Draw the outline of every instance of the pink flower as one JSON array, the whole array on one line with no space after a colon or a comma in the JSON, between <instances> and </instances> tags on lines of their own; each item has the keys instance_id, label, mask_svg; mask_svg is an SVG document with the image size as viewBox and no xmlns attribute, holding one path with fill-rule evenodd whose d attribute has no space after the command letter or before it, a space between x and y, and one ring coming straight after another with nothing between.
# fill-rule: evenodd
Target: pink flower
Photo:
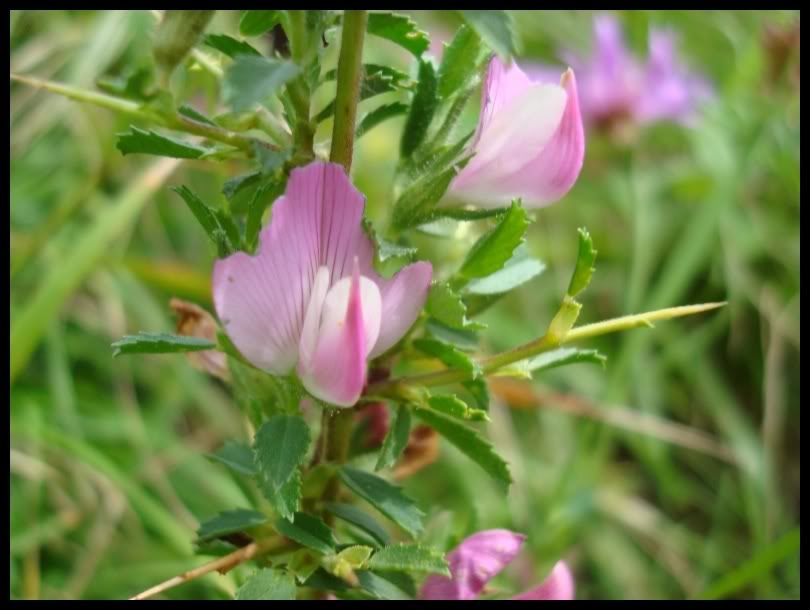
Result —
<instances>
[{"instance_id":1,"label":"pink flower","mask_svg":"<svg viewBox=\"0 0 810 610\"><path fill-rule=\"evenodd\" d=\"M521 549L525 536L501 528L479 532L468 537L448 555L451 577L432 575L426 579L420 592L419 598L429 600L471 600L477 598L487 583L513 561ZM532 589L512 598L516 600L570 600L574 598L574 579L568 567L563 561L559 561L543 583Z\"/></svg>"},{"instance_id":2,"label":"pink flower","mask_svg":"<svg viewBox=\"0 0 810 610\"><path fill-rule=\"evenodd\" d=\"M587 59L572 53L563 53L563 59L576 70L579 82L579 96L583 119L590 124L610 126L627 119L640 124L663 120L672 120L688 125L694 122L699 104L711 96L711 88L704 78L692 73L677 60L674 33L654 28L650 31L648 60L645 65L627 51L618 19L610 15L599 15L593 21L593 52ZM534 77L543 82L554 82L548 73L553 69L546 66L534 66L526 70Z\"/></svg>"},{"instance_id":3,"label":"pink flower","mask_svg":"<svg viewBox=\"0 0 810 610\"><path fill-rule=\"evenodd\" d=\"M477 132L471 148L475 155L450 184L450 192L456 198L485 207L497 207L505 205L515 198L521 198L527 207L539 207L555 202L566 194L576 181L583 163L585 143L582 122L580 115L576 80L571 69L564 73L559 85L532 81L515 63L507 67L496 56L490 63L482 94L482 108Z\"/></svg>"},{"instance_id":4,"label":"pink flower","mask_svg":"<svg viewBox=\"0 0 810 610\"><path fill-rule=\"evenodd\" d=\"M224 329L241 353L257 367L282 376L296 370L306 390L317 398L338 406L351 406L358 400L366 382L368 360L385 352L401 338L417 318L426 299L432 273L431 263L421 261L407 266L390 279L383 279L373 268L374 246L360 225L365 202L361 193L352 185L341 165L316 162L292 171L285 194L273 204L271 221L262 231L256 256L239 252L216 262L213 274L213 300Z\"/></svg>"}]
</instances>

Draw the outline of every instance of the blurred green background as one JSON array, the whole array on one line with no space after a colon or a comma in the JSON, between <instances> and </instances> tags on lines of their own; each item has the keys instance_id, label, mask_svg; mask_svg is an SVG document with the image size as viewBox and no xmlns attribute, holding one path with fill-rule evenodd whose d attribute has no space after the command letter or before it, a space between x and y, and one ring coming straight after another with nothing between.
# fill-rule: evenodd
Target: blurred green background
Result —
<instances>
[{"instance_id":1,"label":"blurred green background","mask_svg":"<svg viewBox=\"0 0 810 610\"><path fill-rule=\"evenodd\" d=\"M605 370L584 364L548 372L531 387L496 385L489 435L511 464L516 482L508 498L451 447L443 444L441 460L404 482L430 516L430 542L448 545L477 529L506 527L528 534L527 551L496 583L503 592L516 592L540 581L558 557L568 559L577 579L577 598L800 597L799 525L800 155L798 12L633 11L620 14L630 46L643 59L650 26L670 26L679 34L682 60L712 79L717 96L697 129L661 124L641 129L630 144L588 132L585 167L575 187L561 203L536 212L527 247L548 264L545 273L483 314L487 350L508 348L542 333L564 293L576 251L576 227L588 226L599 252L597 274L583 300L581 323L671 305L728 300L722 311L592 341L609 359ZM185 182L209 202L220 201L223 180L245 171L238 163L183 162L119 154L114 136L128 127L128 119L13 82L11 89L11 314L12 336L11 445L11 598L124 598L198 564L190 544L199 521L222 509L250 505L251 490L203 456L229 438L248 438L248 427L224 386L191 368L182 356L111 358L110 343L128 332L174 329L167 299L176 295L210 308L209 276L215 253L183 202L166 187ZM11 71L86 87L150 56L155 20L149 11L11 11ZM513 16L525 60L554 61L560 48L589 49L591 13L528 11ZM352 174L369 199L369 216L385 220L403 118L378 126L359 142ZM197 580L165 594L169 597L223 598L233 591L239 572ZM177 92L194 92L197 108L213 111L217 84L205 71L184 71L172 84ZM462 226L452 241L421 237L422 255L450 265L462 257L469 242ZM435 38L449 39L459 21L453 13L416 11L413 18ZM370 39L365 56L408 70L407 60L384 41ZM235 33L239 11L220 11L207 31ZM477 102L464 117L468 128L476 122ZM327 69L335 62L334 44L326 55ZM328 123L317 140L328 143Z\"/></svg>"}]
</instances>

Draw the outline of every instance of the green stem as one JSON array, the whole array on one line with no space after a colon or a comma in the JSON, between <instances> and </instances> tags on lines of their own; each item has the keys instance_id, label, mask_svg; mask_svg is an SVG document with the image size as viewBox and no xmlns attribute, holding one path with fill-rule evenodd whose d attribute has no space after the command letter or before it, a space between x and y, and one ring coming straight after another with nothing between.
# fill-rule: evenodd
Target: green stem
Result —
<instances>
[{"instance_id":1,"label":"green stem","mask_svg":"<svg viewBox=\"0 0 810 610\"><path fill-rule=\"evenodd\" d=\"M347 462L349 451L349 446L353 429L355 409L324 409L323 420L323 433L325 445L322 455L327 463L340 464ZM340 488L339 478L335 475L329 482L324 492L323 501L328 502L337 500ZM323 516L329 523L331 519L331 514L327 514Z\"/></svg>"},{"instance_id":2,"label":"green stem","mask_svg":"<svg viewBox=\"0 0 810 610\"><path fill-rule=\"evenodd\" d=\"M315 130L311 120L311 91L303 73L287 85L286 89L290 102L295 114L293 131L295 147L294 165L303 165L314 158L314 136ZM309 50L309 44L306 25L306 10L288 10L286 14L285 29L289 37L291 56L293 60L305 74L307 69L306 60Z\"/></svg>"},{"instance_id":3,"label":"green stem","mask_svg":"<svg viewBox=\"0 0 810 610\"><path fill-rule=\"evenodd\" d=\"M348 173L351 168L356 117L362 71L362 50L367 21L367 11L345 11L344 15L340 54L337 72L337 85L333 131L330 155L332 161L343 165Z\"/></svg>"},{"instance_id":4,"label":"green stem","mask_svg":"<svg viewBox=\"0 0 810 610\"><path fill-rule=\"evenodd\" d=\"M331 161L342 164L348 173L351 167L356 111L358 101L363 41L367 22L367 11L345 11L337 78L336 109L331 152L330 157ZM342 464L348 459L349 449L355 413L354 409L324 410L322 434L325 444L323 456L327 462L334 464ZM340 480L336 476L331 479L324 493L324 501L332 501L338 498L340 487ZM331 515L327 514L324 518L331 519Z\"/></svg>"},{"instance_id":5,"label":"green stem","mask_svg":"<svg viewBox=\"0 0 810 610\"><path fill-rule=\"evenodd\" d=\"M212 58L202 51L193 47L190 52L190 55L201 67L218 80L223 79L223 72L220 66ZM159 10L150 10L151 14L156 20L159 25L163 19L163 13Z\"/></svg>"},{"instance_id":6,"label":"green stem","mask_svg":"<svg viewBox=\"0 0 810 610\"><path fill-rule=\"evenodd\" d=\"M571 329L562 338L548 334L523 345L478 361L484 374L491 374L508 365L543 353L572 342L643 326L651 327L653 322L700 313L724 306L725 302L667 308L640 314L634 314ZM447 369L432 373L400 378L372 384L367 389L366 394L374 396L400 398L408 396L407 386L435 386L452 384L469 380L471 376L468 372L452 369Z\"/></svg>"},{"instance_id":7,"label":"green stem","mask_svg":"<svg viewBox=\"0 0 810 610\"><path fill-rule=\"evenodd\" d=\"M251 139L217 127L197 122L181 115L167 116L144 107L138 103L101 93L51 81L46 81L35 78L11 73L10 77L13 80L58 94L73 100L101 107L147 122L232 145L244 151L249 156L253 156L253 149Z\"/></svg>"}]
</instances>

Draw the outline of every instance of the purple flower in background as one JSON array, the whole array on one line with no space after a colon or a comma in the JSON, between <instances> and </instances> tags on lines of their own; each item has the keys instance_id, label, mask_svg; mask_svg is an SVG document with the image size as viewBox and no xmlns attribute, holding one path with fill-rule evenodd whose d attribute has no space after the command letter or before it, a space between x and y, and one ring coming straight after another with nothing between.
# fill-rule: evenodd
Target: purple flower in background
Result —
<instances>
[{"instance_id":1,"label":"purple flower in background","mask_svg":"<svg viewBox=\"0 0 810 610\"><path fill-rule=\"evenodd\" d=\"M451 577L432 575L426 579L420 592L420 599L433 600L472 600L479 596L487 583L513 561L521 549L525 536L501 528L479 532L468 537L447 556ZM574 598L574 579L568 567L563 561L559 561L544 582L536 587L512 598L516 600L570 600Z\"/></svg>"},{"instance_id":2,"label":"purple flower in background","mask_svg":"<svg viewBox=\"0 0 810 610\"><path fill-rule=\"evenodd\" d=\"M697 107L701 101L708 99L711 95L711 88L706 80L687 71L677 60L675 49L675 33L670 31L652 30L649 39L649 59L644 73L645 83L645 90L636 103L636 115L640 122L647 122L670 119L686 125L693 125L697 115Z\"/></svg>"},{"instance_id":3,"label":"purple flower in background","mask_svg":"<svg viewBox=\"0 0 810 610\"><path fill-rule=\"evenodd\" d=\"M585 143L579 107L576 80L571 69L565 72L557 84L534 82L515 63L505 66L498 57L491 60L483 88L481 113L477 131L470 149L475 155L450 184L450 193L455 198L484 207L497 207L505 205L515 198L521 198L526 207L539 207L555 202L566 194L576 181L583 163Z\"/></svg>"},{"instance_id":4,"label":"purple flower in background","mask_svg":"<svg viewBox=\"0 0 810 610\"><path fill-rule=\"evenodd\" d=\"M389 349L404 335L418 316L425 301L433 272L429 262L416 262L402 269L392 279L384 279L373 270L374 247L361 225L365 198L351 183L341 165L317 162L291 172L286 193L273 204L271 221L261 232L259 249L254 257L240 251L215 263L213 275L213 301L227 335L246 358L257 367L282 376L296 370L306 390L318 398L337 406L351 406L357 401L366 383L367 361Z\"/></svg>"},{"instance_id":5,"label":"purple flower in background","mask_svg":"<svg viewBox=\"0 0 810 610\"><path fill-rule=\"evenodd\" d=\"M674 32L651 28L649 43L649 57L644 65L629 52L625 45L620 25L616 18L610 15L601 15L594 19L593 51L589 59L570 53L563 54L563 58L574 68L578 77L580 105L583 117L587 124L607 126L626 120L642 124L662 120L671 120L687 125L694 124L699 104L711 96L711 88L705 79L689 71L676 57ZM550 82L549 67L538 66L528 70L536 78Z\"/></svg>"}]
</instances>

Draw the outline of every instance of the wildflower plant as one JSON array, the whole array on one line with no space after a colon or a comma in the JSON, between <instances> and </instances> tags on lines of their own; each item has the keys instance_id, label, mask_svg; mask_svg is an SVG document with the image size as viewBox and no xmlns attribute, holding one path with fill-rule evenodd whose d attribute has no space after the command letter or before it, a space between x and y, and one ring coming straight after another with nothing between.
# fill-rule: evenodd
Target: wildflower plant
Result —
<instances>
[{"instance_id":1,"label":"wildflower plant","mask_svg":"<svg viewBox=\"0 0 810 610\"><path fill-rule=\"evenodd\" d=\"M507 14L501 11L462 11L463 23L436 63L427 53L429 37L409 16L362 11L243 11L237 37L208 31L214 11L167 11L158 14L152 67L103 84L103 93L14 74L16 80L132 117L132 128L117 139L120 153L250 164L250 169L222 185L228 206L214 207L183 185L175 189L212 242L212 292L216 318L196 305L173 300L171 307L181 316L177 334L142 332L113 343L113 356L185 352L191 364L226 382L252 428L251 443L230 440L212 455L212 468L229 468L261 493L256 506L236 506L203 522L196 533L196 551L217 559L135 596L145 599L200 575L250 562L256 564L236 593L238 599L476 597L488 581L517 555L524 537L502 529L474 534L448 557L423 536L425 512L392 481L437 458L438 438L452 444L507 491L514 482L508 465L482 429L491 407L486 378L494 374L529 378L546 368L580 362L605 363L599 352L572 346L590 338L712 309L720 304L681 306L578 326L579 298L592 278L597 253L587 230L581 229L569 287L544 334L499 354L478 353L479 313L536 276L544 267L521 248L532 220L529 211L564 198L582 169L585 145L575 72L562 70L556 83L535 83L512 62L515 46ZM355 141L385 120L405 115L387 224L374 226L364 215L365 197L350 179ZM413 236L428 226L447 219L475 227L462 264L452 267L419 251ZM172 94L172 75L184 69L205 69L218 84L220 114L209 116ZM362 61L366 36L385 38L412 56L412 73ZM560 562L544 584L519 599L571 598L574 588L570 568ZM478 129L457 137L459 118L480 87L482 103ZM357 120L360 102L391 90L402 92L407 101L381 105ZM314 92L331 81L337 85L334 100L322 109L314 108ZM340 47L336 69L323 65L326 43ZM334 124L328 141L316 139L318 124L330 118ZM272 51L260 54L254 39L271 36Z\"/></svg>"}]
</instances>

